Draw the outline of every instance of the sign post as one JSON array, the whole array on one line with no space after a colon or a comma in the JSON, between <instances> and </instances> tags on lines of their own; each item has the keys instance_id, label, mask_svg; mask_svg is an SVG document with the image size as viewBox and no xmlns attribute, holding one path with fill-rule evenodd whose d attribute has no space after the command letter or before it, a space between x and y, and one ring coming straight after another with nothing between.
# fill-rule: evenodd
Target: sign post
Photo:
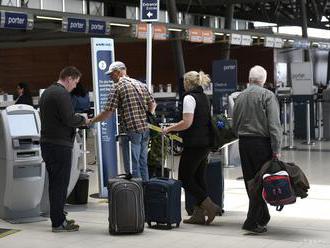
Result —
<instances>
[{"instance_id":1,"label":"sign post","mask_svg":"<svg viewBox=\"0 0 330 248\"><path fill-rule=\"evenodd\" d=\"M146 58L146 81L149 91L151 90L152 70L152 39L153 37L152 22L158 21L159 17L159 0L141 0L140 3L140 8L141 12L140 14L142 23L143 22L147 22L147 44L146 51L147 49Z\"/></svg>"},{"instance_id":2,"label":"sign post","mask_svg":"<svg viewBox=\"0 0 330 248\"><path fill-rule=\"evenodd\" d=\"M213 113L216 114L224 113L228 108L228 96L232 93L236 91L237 85L237 60L218 60L213 62L212 69L213 94Z\"/></svg>"},{"instance_id":3,"label":"sign post","mask_svg":"<svg viewBox=\"0 0 330 248\"><path fill-rule=\"evenodd\" d=\"M105 121L96 124L97 132L96 140L97 160L99 168L99 193L100 197L107 197L107 192L108 178L113 177L117 175L117 151L116 147L117 121L117 115L113 114L111 118ZM99 114L104 108L107 101L112 83L113 83L105 73L108 69L110 64L114 61L114 44L112 39L104 38L92 38L91 43L93 82L95 115Z\"/></svg>"}]
</instances>

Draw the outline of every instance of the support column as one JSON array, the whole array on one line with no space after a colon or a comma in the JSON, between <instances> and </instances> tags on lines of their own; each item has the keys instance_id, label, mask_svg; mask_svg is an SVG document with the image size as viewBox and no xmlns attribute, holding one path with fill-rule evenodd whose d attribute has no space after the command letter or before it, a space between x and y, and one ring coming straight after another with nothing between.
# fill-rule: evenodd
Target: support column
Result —
<instances>
[{"instance_id":1,"label":"support column","mask_svg":"<svg viewBox=\"0 0 330 248\"><path fill-rule=\"evenodd\" d=\"M182 78L185 73L185 65L183 51L181 38L179 34L176 31L174 36L175 40L172 42L174 50L174 61L176 66L178 89L180 98L180 100L183 93L183 82ZM174 24L178 24L177 15L176 0L167 0L167 9L169 18L169 22Z\"/></svg>"},{"instance_id":2,"label":"support column","mask_svg":"<svg viewBox=\"0 0 330 248\"><path fill-rule=\"evenodd\" d=\"M227 4L226 7L225 25L225 29L230 30L232 30L233 23L234 9L234 5L232 4ZM226 59L230 59L230 47L231 47L229 43L225 43L222 48L221 57L221 58Z\"/></svg>"},{"instance_id":3,"label":"support column","mask_svg":"<svg viewBox=\"0 0 330 248\"><path fill-rule=\"evenodd\" d=\"M302 33L302 37L306 39L308 39L308 35L307 30L308 26L307 25L307 17L306 4L306 0L300 0L301 9ZM309 49L305 49L304 52L304 60L305 62L309 62L311 60L310 58L310 54Z\"/></svg>"}]
</instances>

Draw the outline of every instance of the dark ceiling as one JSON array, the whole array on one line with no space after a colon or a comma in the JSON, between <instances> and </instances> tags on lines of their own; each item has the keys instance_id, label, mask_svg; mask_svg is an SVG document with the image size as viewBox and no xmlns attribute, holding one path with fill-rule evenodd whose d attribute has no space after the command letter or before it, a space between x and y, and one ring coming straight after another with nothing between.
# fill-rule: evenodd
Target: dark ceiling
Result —
<instances>
[{"instance_id":1,"label":"dark ceiling","mask_svg":"<svg viewBox=\"0 0 330 248\"><path fill-rule=\"evenodd\" d=\"M301 26L302 20L301 1L306 1L308 27L329 29L330 19L330 0L264 0L260 1L252 0L235 0L231 1L217 0L176 0L177 10L186 13L191 13L204 15L225 16L226 10L228 3L234 5L234 18L238 19L276 23L280 25L296 25ZM103 0L107 6L113 8L113 6L123 6L127 5L136 6L140 5L140 0ZM166 0L160 0L162 9L166 9ZM322 15L326 17L328 21L321 22Z\"/></svg>"}]
</instances>

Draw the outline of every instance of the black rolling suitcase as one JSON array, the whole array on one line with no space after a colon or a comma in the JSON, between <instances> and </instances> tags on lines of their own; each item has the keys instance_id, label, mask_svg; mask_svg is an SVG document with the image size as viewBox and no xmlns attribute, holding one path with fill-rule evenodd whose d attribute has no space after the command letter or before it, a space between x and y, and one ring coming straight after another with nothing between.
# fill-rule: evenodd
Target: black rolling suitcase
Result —
<instances>
[{"instance_id":1,"label":"black rolling suitcase","mask_svg":"<svg viewBox=\"0 0 330 248\"><path fill-rule=\"evenodd\" d=\"M109 179L108 183L109 215L109 234L118 234L139 233L143 232L144 228L145 218L143 197L143 193L142 180L133 178L130 174L123 174L115 178ZM130 160L130 169L132 172L132 163ZM123 135L119 135L118 137L119 141ZM129 141L129 147L131 144ZM131 147L129 149L131 152Z\"/></svg>"},{"instance_id":2,"label":"black rolling suitcase","mask_svg":"<svg viewBox=\"0 0 330 248\"><path fill-rule=\"evenodd\" d=\"M220 160L218 159L213 159L211 158L208 164L207 169L206 176L207 190L209 195L213 202L215 202L221 209L222 210L217 214L221 216L224 211L223 210L224 187L223 167ZM193 213L194 207L196 205L196 201L195 197L191 194L189 192L185 191L185 208L189 216Z\"/></svg>"},{"instance_id":3,"label":"black rolling suitcase","mask_svg":"<svg viewBox=\"0 0 330 248\"><path fill-rule=\"evenodd\" d=\"M171 178L160 177L156 178L152 178L146 183L144 187L145 193L145 203L146 221L149 227L171 229L173 224L179 227L181 220L181 182L177 180L173 179L173 167L174 163L173 150L173 142L171 142L172 169ZM162 175L164 175L164 164L163 153L162 156ZM164 144L164 140L165 136L162 134L162 144ZM156 225L152 226L152 223L156 223Z\"/></svg>"}]
</instances>

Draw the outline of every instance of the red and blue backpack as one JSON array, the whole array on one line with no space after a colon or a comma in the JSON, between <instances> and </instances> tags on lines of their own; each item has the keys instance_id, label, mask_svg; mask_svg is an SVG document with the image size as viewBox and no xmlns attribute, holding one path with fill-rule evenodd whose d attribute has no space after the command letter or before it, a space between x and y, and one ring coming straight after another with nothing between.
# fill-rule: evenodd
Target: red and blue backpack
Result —
<instances>
[{"instance_id":1,"label":"red and blue backpack","mask_svg":"<svg viewBox=\"0 0 330 248\"><path fill-rule=\"evenodd\" d=\"M292 204L296 202L296 195L292 187L289 175L286 170L281 170L275 173L263 174L263 185L262 196L265 201L271 205L276 207L276 211L281 211L285 205Z\"/></svg>"}]
</instances>

